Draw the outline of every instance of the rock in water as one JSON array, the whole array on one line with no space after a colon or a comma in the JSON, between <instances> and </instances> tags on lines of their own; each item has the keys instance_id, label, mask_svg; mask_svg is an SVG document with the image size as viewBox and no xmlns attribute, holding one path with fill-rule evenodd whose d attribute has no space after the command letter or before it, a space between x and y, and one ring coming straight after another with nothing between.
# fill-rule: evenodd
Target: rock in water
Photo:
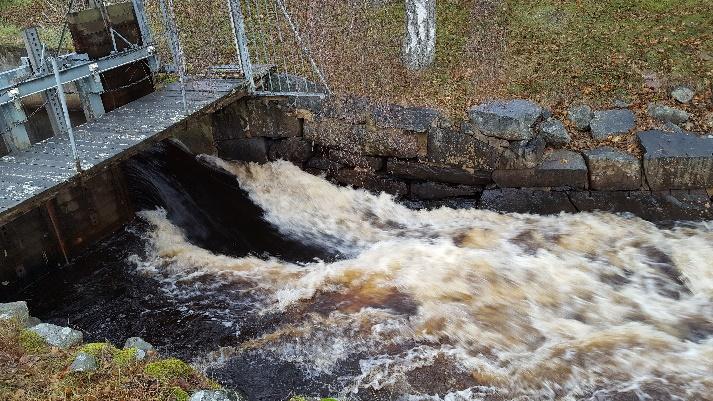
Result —
<instances>
[{"instance_id":1,"label":"rock in water","mask_svg":"<svg viewBox=\"0 0 713 401\"><path fill-rule=\"evenodd\" d=\"M584 105L572 106L568 111L568 117L571 122L576 126L576 128L582 131L586 131L590 128L590 124L593 117L593 112L590 106Z\"/></svg>"},{"instance_id":2,"label":"rock in water","mask_svg":"<svg viewBox=\"0 0 713 401\"><path fill-rule=\"evenodd\" d=\"M609 137L629 133L635 126L635 116L630 110L624 109L618 109L614 110L596 111L590 125L592 136L595 139L601 140Z\"/></svg>"},{"instance_id":3,"label":"rock in water","mask_svg":"<svg viewBox=\"0 0 713 401\"><path fill-rule=\"evenodd\" d=\"M82 332L66 327L59 326L47 323L41 323L29 329L39 335L49 344L59 348L66 349L79 344L83 341L83 336Z\"/></svg>"},{"instance_id":4,"label":"rock in water","mask_svg":"<svg viewBox=\"0 0 713 401\"><path fill-rule=\"evenodd\" d=\"M19 302L4 303L0 305L0 320L4 320L17 319L24 328L27 324L29 317L29 310L25 301L17 301Z\"/></svg>"},{"instance_id":5,"label":"rock in water","mask_svg":"<svg viewBox=\"0 0 713 401\"><path fill-rule=\"evenodd\" d=\"M556 119L550 118L542 123L539 127L540 134L544 139L548 145L555 146L562 146L568 144L571 140L570 136L562 122Z\"/></svg>"},{"instance_id":6,"label":"rock in water","mask_svg":"<svg viewBox=\"0 0 713 401\"><path fill-rule=\"evenodd\" d=\"M684 104L688 103L692 101L695 94L693 90L685 86L677 86L671 93L672 98L679 102Z\"/></svg>"},{"instance_id":7,"label":"rock in water","mask_svg":"<svg viewBox=\"0 0 713 401\"><path fill-rule=\"evenodd\" d=\"M436 33L435 0L406 0L406 32L403 45L403 57L406 67L413 70L425 69L433 63L435 56Z\"/></svg>"},{"instance_id":8,"label":"rock in water","mask_svg":"<svg viewBox=\"0 0 713 401\"><path fill-rule=\"evenodd\" d=\"M79 352L72 363L70 367L70 372L93 372L97 370L97 362L95 357L85 352Z\"/></svg>"},{"instance_id":9,"label":"rock in water","mask_svg":"<svg viewBox=\"0 0 713 401\"><path fill-rule=\"evenodd\" d=\"M247 399L240 394L234 391L226 390L200 390L192 395L189 401L244 401Z\"/></svg>"},{"instance_id":10,"label":"rock in water","mask_svg":"<svg viewBox=\"0 0 713 401\"><path fill-rule=\"evenodd\" d=\"M537 121L542 117L543 110L539 105L527 100L513 100L509 101L498 101L481 104L470 109L469 114L474 127L486 135L508 140L529 140L534 136L533 127Z\"/></svg>"},{"instance_id":11,"label":"rock in water","mask_svg":"<svg viewBox=\"0 0 713 401\"><path fill-rule=\"evenodd\" d=\"M660 121L665 122L669 122L675 124L681 124L689 120L690 116L686 111L671 107L655 103L652 103L648 105L647 111L650 116Z\"/></svg>"}]
</instances>

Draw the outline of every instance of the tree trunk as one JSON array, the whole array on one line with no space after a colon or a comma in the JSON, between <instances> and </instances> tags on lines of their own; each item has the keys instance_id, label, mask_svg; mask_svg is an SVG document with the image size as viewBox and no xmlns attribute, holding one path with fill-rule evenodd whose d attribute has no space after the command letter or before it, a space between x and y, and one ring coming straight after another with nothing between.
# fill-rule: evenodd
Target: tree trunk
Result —
<instances>
[{"instance_id":1,"label":"tree trunk","mask_svg":"<svg viewBox=\"0 0 713 401\"><path fill-rule=\"evenodd\" d=\"M406 33L403 45L403 59L407 68L414 70L418 70L426 68L431 65L435 57L436 29L435 0L406 0Z\"/></svg>"}]
</instances>

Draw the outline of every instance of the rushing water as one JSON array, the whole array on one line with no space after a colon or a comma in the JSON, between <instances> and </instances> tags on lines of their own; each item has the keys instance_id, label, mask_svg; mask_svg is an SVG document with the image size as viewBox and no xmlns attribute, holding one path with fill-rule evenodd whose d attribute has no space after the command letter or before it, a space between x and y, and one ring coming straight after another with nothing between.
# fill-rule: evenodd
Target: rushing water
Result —
<instances>
[{"instance_id":1,"label":"rushing water","mask_svg":"<svg viewBox=\"0 0 713 401\"><path fill-rule=\"evenodd\" d=\"M179 201L144 201L139 223L108 243L120 249L120 266L109 270L140 285L123 295L135 304L153 304L138 314L149 320L140 324L141 332L176 339L175 344L162 344L167 351L182 354L176 344L191 344L191 352L182 352L221 381L246 392L252 400L280 400L294 392L362 400L680 400L713 400L713 222L660 227L637 218L607 214L539 216L450 209L411 210L390 197L337 186L285 162L245 166L202 155L200 164L219 170L222 184L237 183L241 189L214 195L159 176L149 179L159 190L148 198L166 198L170 187ZM109 338L133 335L107 317L91 328ZM206 209L206 204L221 209L220 215ZM198 177L191 187L205 181ZM195 343L189 337L193 326Z\"/></svg>"}]
</instances>

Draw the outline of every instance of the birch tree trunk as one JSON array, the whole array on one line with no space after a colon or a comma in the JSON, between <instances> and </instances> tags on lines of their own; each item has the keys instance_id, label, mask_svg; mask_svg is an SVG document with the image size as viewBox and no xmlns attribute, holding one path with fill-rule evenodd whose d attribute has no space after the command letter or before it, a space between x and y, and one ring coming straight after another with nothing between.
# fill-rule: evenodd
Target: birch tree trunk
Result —
<instances>
[{"instance_id":1,"label":"birch tree trunk","mask_svg":"<svg viewBox=\"0 0 713 401\"><path fill-rule=\"evenodd\" d=\"M431 65L435 57L436 31L436 25L435 0L406 0L406 33L403 44L403 61L407 68L414 70L418 70L426 68Z\"/></svg>"}]
</instances>

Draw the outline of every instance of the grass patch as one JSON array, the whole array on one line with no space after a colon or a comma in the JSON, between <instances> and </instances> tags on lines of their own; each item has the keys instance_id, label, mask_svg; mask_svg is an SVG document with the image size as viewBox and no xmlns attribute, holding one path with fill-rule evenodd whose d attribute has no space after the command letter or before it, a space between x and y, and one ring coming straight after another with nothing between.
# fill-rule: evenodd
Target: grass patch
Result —
<instances>
[{"instance_id":1,"label":"grass patch","mask_svg":"<svg viewBox=\"0 0 713 401\"><path fill-rule=\"evenodd\" d=\"M214 388L215 383L195 371L188 365L176 359L139 361L127 363L131 350L119 350L109 343L91 343L65 350L47 346L44 342L32 335L17 322L0 321L0 400L15 401L120 400L151 401L186 401L189 394L199 389ZM67 369L77 352L86 352L97 357L99 370L92 374L68 374Z\"/></svg>"}]
</instances>

